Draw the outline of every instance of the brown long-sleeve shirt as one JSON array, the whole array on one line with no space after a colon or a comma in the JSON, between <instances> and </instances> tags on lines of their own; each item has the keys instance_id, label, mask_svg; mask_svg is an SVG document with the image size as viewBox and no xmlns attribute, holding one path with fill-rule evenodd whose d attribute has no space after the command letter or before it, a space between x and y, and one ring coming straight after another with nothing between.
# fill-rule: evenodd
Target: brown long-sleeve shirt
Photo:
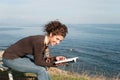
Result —
<instances>
[{"instance_id":1,"label":"brown long-sleeve shirt","mask_svg":"<svg viewBox=\"0 0 120 80\"><path fill-rule=\"evenodd\" d=\"M30 54L34 56L34 61L36 65L42 66L46 66L51 67L49 66L54 66L54 63L53 62L49 63L46 63L45 59L44 58L44 53L45 47L44 42L45 36L39 35L35 35L37 36L30 36L22 39L18 41L14 44L10 46L10 47L6 49L3 55L3 58L9 59L13 59L25 56L26 55Z\"/></svg>"}]
</instances>

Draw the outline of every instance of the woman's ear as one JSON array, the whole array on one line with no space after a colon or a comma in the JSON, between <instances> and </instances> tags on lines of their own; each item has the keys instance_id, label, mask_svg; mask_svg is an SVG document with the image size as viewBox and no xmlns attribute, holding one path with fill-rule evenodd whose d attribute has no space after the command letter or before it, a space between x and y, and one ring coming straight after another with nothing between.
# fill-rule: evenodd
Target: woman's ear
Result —
<instances>
[{"instance_id":1,"label":"woman's ear","mask_svg":"<svg viewBox=\"0 0 120 80\"><path fill-rule=\"evenodd\" d=\"M52 37L53 35L51 32L49 36Z\"/></svg>"}]
</instances>

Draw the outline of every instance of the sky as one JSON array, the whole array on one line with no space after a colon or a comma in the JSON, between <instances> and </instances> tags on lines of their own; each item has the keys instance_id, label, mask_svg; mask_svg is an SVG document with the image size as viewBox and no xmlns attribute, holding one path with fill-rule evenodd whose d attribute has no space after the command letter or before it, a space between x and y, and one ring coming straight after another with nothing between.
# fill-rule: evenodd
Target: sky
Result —
<instances>
[{"instance_id":1,"label":"sky","mask_svg":"<svg viewBox=\"0 0 120 80\"><path fill-rule=\"evenodd\" d=\"M58 20L62 22L68 24L120 24L120 0L0 0L0 25L37 25L45 23L50 21L57 20Z\"/></svg>"}]
</instances>

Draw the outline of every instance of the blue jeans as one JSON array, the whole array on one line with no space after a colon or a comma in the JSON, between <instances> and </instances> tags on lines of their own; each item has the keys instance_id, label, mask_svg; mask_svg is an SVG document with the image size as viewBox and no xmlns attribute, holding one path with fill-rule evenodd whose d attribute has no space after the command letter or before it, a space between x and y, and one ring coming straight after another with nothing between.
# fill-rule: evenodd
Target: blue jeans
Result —
<instances>
[{"instance_id":1,"label":"blue jeans","mask_svg":"<svg viewBox=\"0 0 120 80\"><path fill-rule=\"evenodd\" d=\"M37 74L37 76L38 80L50 80L50 77L48 73L45 68L46 67L39 66L35 64L34 64L33 60L33 56L31 55L27 55L27 57L13 59L11 60L12 59L7 59L3 58L3 62L5 66L6 64L6 66L11 68L17 71L24 72L29 72Z\"/></svg>"}]
</instances>

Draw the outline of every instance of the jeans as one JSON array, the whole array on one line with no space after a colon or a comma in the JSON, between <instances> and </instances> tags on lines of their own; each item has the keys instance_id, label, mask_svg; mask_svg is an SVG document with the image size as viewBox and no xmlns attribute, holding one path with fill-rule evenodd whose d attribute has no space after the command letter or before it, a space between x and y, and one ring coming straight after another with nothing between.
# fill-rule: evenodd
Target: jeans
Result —
<instances>
[{"instance_id":1,"label":"jeans","mask_svg":"<svg viewBox=\"0 0 120 80\"><path fill-rule=\"evenodd\" d=\"M46 67L39 66L35 64L34 64L33 60L33 56L31 55L27 55L27 57L18 58L14 59L7 59L3 58L3 62L5 66L6 65L8 67L17 71L24 72L29 72L37 74L37 76L38 80L50 80L50 77L48 73L45 68Z\"/></svg>"}]
</instances>

